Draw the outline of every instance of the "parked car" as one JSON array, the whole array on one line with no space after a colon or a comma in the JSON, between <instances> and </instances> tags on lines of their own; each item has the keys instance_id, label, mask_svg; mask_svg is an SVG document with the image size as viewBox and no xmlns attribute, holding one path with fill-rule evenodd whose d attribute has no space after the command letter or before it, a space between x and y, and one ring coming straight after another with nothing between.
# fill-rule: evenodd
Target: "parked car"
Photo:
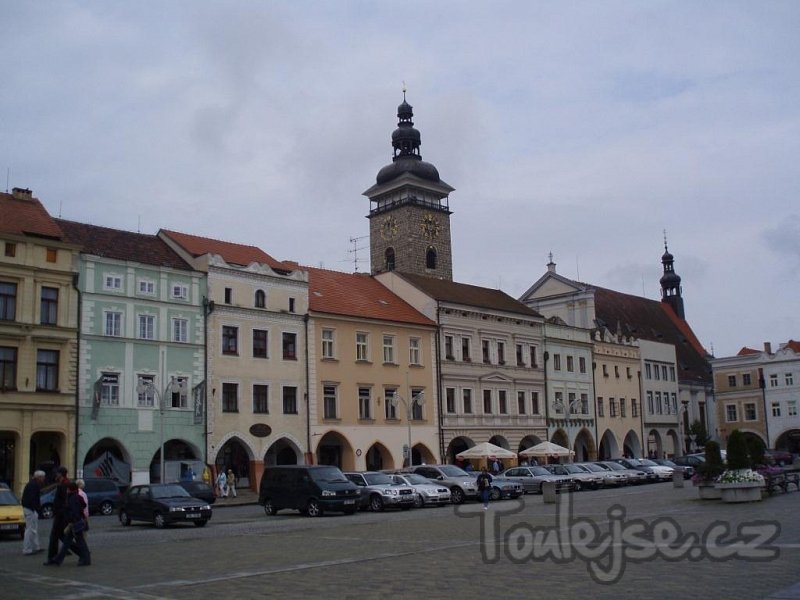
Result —
<instances>
[{"instance_id":1,"label":"parked car","mask_svg":"<svg viewBox=\"0 0 800 600\"><path fill-rule=\"evenodd\" d=\"M597 461L594 464L609 471L613 471L626 476L629 484L637 485L648 482L648 478L645 472L638 470L629 469L618 463L613 461Z\"/></svg>"},{"instance_id":2,"label":"parked car","mask_svg":"<svg viewBox=\"0 0 800 600\"><path fill-rule=\"evenodd\" d=\"M522 484L507 477L505 472L499 475L492 475L490 495L490 499L494 501L505 499L516 499L524 494L524 490ZM475 477L477 487L477 477L480 473L472 471L468 473Z\"/></svg>"},{"instance_id":3,"label":"parked car","mask_svg":"<svg viewBox=\"0 0 800 600\"><path fill-rule=\"evenodd\" d=\"M593 463L576 463L575 466L588 472L596 474L603 478L602 487L619 487L628 484L628 479L626 476L615 471L609 471Z\"/></svg>"},{"instance_id":4,"label":"parked car","mask_svg":"<svg viewBox=\"0 0 800 600\"><path fill-rule=\"evenodd\" d=\"M119 486L114 480L105 478L87 478L84 490L87 495L90 514L98 513L104 515L112 515L119 506L122 496ZM44 487L40 494L40 500L41 508L40 517L48 519L53 517L53 505L57 484Z\"/></svg>"},{"instance_id":5,"label":"parked car","mask_svg":"<svg viewBox=\"0 0 800 600\"><path fill-rule=\"evenodd\" d=\"M603 477L599 474L588 472L578 467L574 464L566 463L568 464L551 464L544 467L553 474L567 476L573 480L573 487L574 491L580 491L584 489L599 489L603 484Z\"/></svg>"},{"instance_id":6,"label":"parked car","mask_svg":"<svg viewBox=\"0 0 800 600\"><path fill-rule=\"evenodd\" d=\"M669 459L650 459L654 462L659 465L666 466L682 472L684 479L690 479L694 475L695 471L694 466L684 465L679 465Z\"/></svg>"},{"instance_id":7,"label":"parked car","mask_svg":"<svg viewBox=\"0 0 800 600\"><path fill-rule=\"evenodd\" d=\"M202 481L186 480L182 480L175 483L187 491L191 496L205 501L212 505L215 502L216 496L212 487L208 484Z\"/></svg>"},{"instance_id":8,"label":"parked car","mask_svg":"<svg viewBox=\"0 0 800 600\"><path fill-rule=\"evenodd\" d=\"M524 493L542 493L542 484L549 481L556 483L556 492L572 491L574 484L572 480L569 476L559 475L555 475L543 467L539 466L529 466L525 467L514 467L507 469L504 473L505 477L522 485Z\"/></svg>"},{"instance_id":9,"label":"parked car","mask_svg":"<svg viewBox=\"0 0 800 600\"><path fill-rule=\"evenodd\" d=\"M139 485L130 487L122 498L119 513L119 519L122 525L129 526L133 520L151 522L158 528L162 528L170 524L181 522L192 522L199 527L205 526L212 516L212 508L207 502L190 496L186 490L177 484L153 484Z\"/></svg>"},{"instance_id":10,"label":"parked car","mask_svg":"<svg viewBox=\"0 0 800 600\"><path fill-rule=\"evenodd\" d=\"M24 539L25 525L25 520L22 507L19 500L13 492L6 486L0 489L0 535L12 534Z\"/></svg>"},{"instance_id":11,"label":"parked car","mask_svg":"<svg viewBox=\"0 0 800 600\"><path fill-rule=\"evenodd\" d=\"M368 508L376 512L382 511L386 508L399 508L406 510L415 506L416 493L412 486L396 483L389 474L373 471L365 472L344 472L345 477L361 489L361 509Z\"/></svg>"},{"instance_id":12,"label":"parked car","mask_svg":"<svg viewBox=\"0 0 800 600\"><path fill-rule=\"evenodd\" d=\"M669 466L661 465L650 459L644 458L638 460L640 465L644 467L651 468L655 473L659 481L667 481L672 480L673 476L674 468Z\"/></svg>"},{"instance_id":13,"label":"parked car","mask_svg":"<svg viewBox=\"0 0 800 600\"><path fill-rule=\"evenodd\" d=\"M617 463L628 469L642 471L646 476L646 481L649 483L654 483L659 481L659 475L653 468L640 463L640 459L628 458L618 458L611 461Z\"/></svg>"},{"instance_id":14,"label":"parked car","mask_svg":"<svg viewBox=\"0 0 800 600\"><path fill-rule=\"evenodd\" d=\"M274 515L281 509L293 509L312 517L322 516L327 511L351 514L356 512L360 499L360 492L358 487L344 476L340 469L334 466L316 465L285 465L265 467L260 486L258 503L263 506L266 515Z\"/></svg>"},{"instance_id":15,"label":"parked car","mask_svg":"<svg viewBox=\"0 0 800 600\"><path fill-rule=\"evenodd\" d=\"M451 502L451 492L447 487L439 483L434 484L429 480L421 475L410 472L397 472L389 475L396 484L410 486L415 490L416 495L415 506L419 508L427 506L442 506Z\"/></svg>"},{"instance_id":16,"label":"parked car","mask_svg":"<svg viewBox=\"0 0 800 600\"><path fill-rule=\"evenodd\" d=\"M784 466L791 465L794 461L794 456L789 452L782 450L766 449L764 454L767 461L778 466Z\"/></svg>"},{"instance_id":17,"label":"parked car","mask_svg":"<svg viewBox=\"0 0 800 600\"><path fill-rule=\"evenodd\" d=\"M672 457L672 462L679 466L692 466L695 470L706 462L704 454L693 454L677 457Z\"/></svg>"},{"instance_id":18,"label":"parked car","mask_svg":"<svg viewBox=\"0 0 800 600\"><path fill-rule=\"evenodd\" d=\"M459 467L452 465L421 465L413 468L414 472L427 478L435 483L439 482L449 488L451 493L451 501L455 504L461 504L467 499L477 499L478 495L477 485L474 478L468 473Z\"/></svg>"}]
</instances>

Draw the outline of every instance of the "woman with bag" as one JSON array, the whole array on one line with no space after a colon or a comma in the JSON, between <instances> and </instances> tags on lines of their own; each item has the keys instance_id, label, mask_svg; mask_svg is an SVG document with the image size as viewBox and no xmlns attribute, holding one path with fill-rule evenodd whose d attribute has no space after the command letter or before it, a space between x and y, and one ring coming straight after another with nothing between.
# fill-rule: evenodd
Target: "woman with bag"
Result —
<instances>
[{"instance_id":1,"label":"woman with bag","mask_svg":"<svg viewBox=\"0 0 800 600\"><path fill-rule=\"evenodd\" d=\"M83 513L87 507L79 492L78 484L70 481L67 492L66 515L67 525L63 532L62 543L60 551L52 560L44 564L50 566L60 566L66 556L67 552L71 550L77 554L79 558L78 566L89 566L91 562L90 553L84 535L88 525Z\"/></svg>"}]
</instances>

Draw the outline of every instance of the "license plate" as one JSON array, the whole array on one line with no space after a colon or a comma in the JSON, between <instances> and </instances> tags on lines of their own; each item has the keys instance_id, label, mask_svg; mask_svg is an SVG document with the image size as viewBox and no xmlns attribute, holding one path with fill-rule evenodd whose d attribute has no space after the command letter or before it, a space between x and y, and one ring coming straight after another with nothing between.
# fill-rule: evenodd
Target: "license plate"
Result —
<instances>
[{"instance_id":1,"label":"license plate","mask_svg":"<svg viewBox=\"0 0 800 600\"><path fill-rule=\"evenodd\" d=\"M353 499L349 499L344 501L344 504L347 505L355 504L355 500Z\"/></svg>"},{"instance_id":2,"label":"license plate","mask_svg":"<svg viewBox=\"0 0 800 600\"><path fill-rule=\"evenodd\" d=\"M5 530L15 530L19 528L19 524L2 524L4 525L0 525L0 529Z\"/></svg>"},{"instance_id":3,"label":"license plate","mask_svg":"<svg viewBox=\"0 0 800 600\"><path fill-rule=\"evenodd\" d=\"M198 513L187 513L186 516L187 519L191 519L200 518L202 514Z\"/></svg>"}]
</instances>

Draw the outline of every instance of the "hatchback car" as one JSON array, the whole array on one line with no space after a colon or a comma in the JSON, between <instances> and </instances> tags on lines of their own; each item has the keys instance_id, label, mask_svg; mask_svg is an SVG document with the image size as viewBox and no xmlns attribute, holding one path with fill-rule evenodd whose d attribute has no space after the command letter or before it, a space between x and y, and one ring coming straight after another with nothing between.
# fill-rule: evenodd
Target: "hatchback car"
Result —
<instances>
[{"instance_id":1,"label":"hatchback car","mask_svg":"<svg viewBox=\"0 0 800 600\"><path fill-rule=\"evenodd\" d=\"M473 499L477 499L478 495L478 489L474 478L468 473L459 467L452 465L421 465L413 468L414 472L427 478L435 483L441 483L450 489L451 493L451 499L454 504L461 504L468 498Z\"/></svg>"},{"instance_id":2,"label":"hatchback car","mask_svg":"<svg viewBox=\"0 0 800 600\"><path fill-rule=\"evenodd\" d=\"M122 494L118 485L114 480L105 478L87 478L84 490L87 495L90 513L95 514L112 515L118 507L121 500ZM51 518L53 514L53 505L57 484L44 487L40 495L41 518Z\"/></svg>"},{"instance_id":3,"label":"hatchback car","mask_svg":"<svg viewBox=\"0 0 800 600\"><path fill-rule=\"evenodd\" d=\"M412 486L397 483L391 476L385 473L368 471L369 472L344 472L345 477L361 489L361 495L362 501L360 507L364 509L368 508L376 512L382 511L386 508L400 508L406 510L415 506L416 494Z\"/></svg>"},{"instance_id":4,"label":"hatchback car","mask_svg":"<svg viewBox=\"0 0 800 600\"><path fill-rule=\"evenodd\" d=\"M451 495L450 491L447 487L440 484L435 484L426 478L416 473L402 472L389 474L394 482L401 485L411 486L416 492L415 506L419 508L429 506L442 506L451 502Z\"/></svg>"},{"instance_id":5,"label":"hatchback car","mask_svg":"<svg viewBox=\"0 0 800 600\"><path fill-rule=\"evenodd\" d=\"M572 491L573 487L573 482L568 476L551 474L545 467L537 466L528 466L526 467L513 467L504 471L504 476L509 479L515 481L523 486L524 493L542 493L542 484L545 482L553 482L556 486L556 492Z\"/></svg>"},{"instance_id":6,"label":"hatchback car","mask_svg":"<svg viewBox=\"0 0 800 600\"><path fill-rule=\"evenodd\" d=\"M14 535L18 535L23 539L25 530L25 520L22 507L20 502L12 491L5 487L0 490L0 535L4 535L9 534Z\"/></svg>"},{"instance_id":7,"label":"hatchback car","mask_svg":"<svg viewBox=\"0 0 800 600\"><path fill-rule=\"evenodd\" d=\"M122 498L119 513L119 519L123 526L129 526L133 520L151 522L158 528L162 528L170 524L182 522L192 522L199 527L205 526L212 516L212 508L207 502L193 497L181 487L174 484L155 484L132 486Z\"/></svg>"}]
</instances>

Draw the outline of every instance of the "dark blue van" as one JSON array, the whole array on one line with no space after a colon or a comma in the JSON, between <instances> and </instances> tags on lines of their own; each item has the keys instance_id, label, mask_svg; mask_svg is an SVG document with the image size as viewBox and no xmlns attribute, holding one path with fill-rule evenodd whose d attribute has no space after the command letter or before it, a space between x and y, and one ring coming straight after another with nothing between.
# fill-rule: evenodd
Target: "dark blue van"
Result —
<instances>
[{"instance_id":1,"label":"dark blue van","mask_svg":"<svg viewBox=\"0 0 800 600\"><path fill-rule=\"evenodd\" d=\"M334 466L313 465L266 466L260 484L259 502L264 508L266 515L273 515L282 509L293 509L312 517L320 516L326 511L352 514L356 512L360 497L359 488L345 477L341 470Z\"/></svg>"}]
</instances>

